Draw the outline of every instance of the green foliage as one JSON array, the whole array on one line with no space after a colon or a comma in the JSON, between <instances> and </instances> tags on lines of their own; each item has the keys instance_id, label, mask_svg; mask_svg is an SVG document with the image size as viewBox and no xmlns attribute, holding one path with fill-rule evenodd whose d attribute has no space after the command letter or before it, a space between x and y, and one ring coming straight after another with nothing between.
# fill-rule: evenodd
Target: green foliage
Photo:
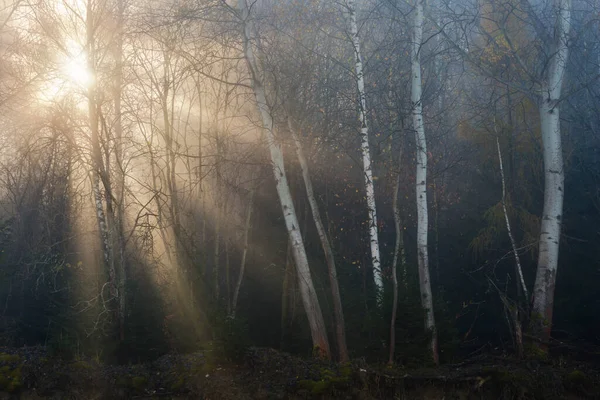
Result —
<instances>
[{"instance_id":1,"label":"green foliage","mask_svg":"<svg viewBox=\"0 0 600 400\"><path fill-rule=\"evenodd\" d=\"M580 370L573 370L566 375L563 379L563 383L565 388L571 391L582 393L586 393L591 386L593 386L593 380L586 374Z\"/></svg>"},{"instance_id":2,"label":"green foliage","mask_svg":"<svg viewBox=\"0 0 600 400\"><path fill-rule=\"evenodd\" d=\"M477 237L474 238L470 244L470 248L474 255L480 255L482 254L494 245L499 238L501 234L506 234L506 226L503 211L502 204L499 202L487 210L484 215L483 218L486 223L485 228L481 229Z\"/></svg>"},{"instance_id":3,"label":"green foliage","mask_svg":"<svg viewBox=\"0 0 600 400\"><path fill-rule=\"evenodd\" d=\"M23 360L17 355L4 353L0 353L0 389L12 393L17 391L23 386L22 370Z\"/></svg>"},{"instance_id":4,"label":"green foliage","mask_svg":"<svg viewBox=\"0 0 600 400\"><path fill-rule=\"evenodd\" d=\"M147 378L143 376L136 376L132 377L131 382L133 388L139 390L143 390L146 386L148 383L148 378Z\"/></svg>"},{"instance_id":5,"label":"green foliage","mask_svg":"<svg viewBox=\"0 0 600 400\"><path fill-rule=\"evenodd\" d=\"M117 388L123 389L131 394L144 394L148 386L149 380L146 376L127 374L129 375L120 376L117 378L115 384Z\"/></svg>"},{"instance_id":6,"label":"green foliage","mask_svg":"<svg viewBox=\"0 0 600 400\"><path fill-rule=\"evenodd\" d=\"M319 379L309 379L299 380L297 383L299 389L307 391L312 395L316 396L321 395L335 396L336 392L347 389L351 385L352 369L349 364L344 364L339 370L335 371L329 368L321 368L319 372Z\"/></svg>"},{"instance_id":7,"label":"green foliage","mask_svg":"<svg viewBox=\"0 0 600 400\"><path fill-rule=\"evenodd\" d=\"M550 358L549 355L548 350L536 343L526 343L524 346L525 357L529 359L544 362L548 362Z\"/></svg>"}]
</instances>

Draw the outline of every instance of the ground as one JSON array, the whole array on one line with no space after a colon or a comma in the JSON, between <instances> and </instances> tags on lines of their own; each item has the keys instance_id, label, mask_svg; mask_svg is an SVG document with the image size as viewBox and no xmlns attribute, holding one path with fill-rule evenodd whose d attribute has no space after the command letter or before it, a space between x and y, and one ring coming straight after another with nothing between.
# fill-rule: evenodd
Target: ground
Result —
<instances>
[{"instance_id":1,"label":"ground","mask_svg":"<svg viewBox=\"0 0 600 400\"><path fill-rule=\"evenodd\" d=\"M600 374L596 364L563 360L520 361L505 357L483 356L457 364L411 370L395 367L368 365L360 361L340 365L312 359L300 358L271 349L250 348L238 362L226 361L215 353L208 351L184 355L166 355L151 363L131 365L102 365L91 359L64 360L51 355L42 347L0 348L0 399L209 399L213 400L246 399L418 399L600 399Z\"/></svg>"}]
</instances>

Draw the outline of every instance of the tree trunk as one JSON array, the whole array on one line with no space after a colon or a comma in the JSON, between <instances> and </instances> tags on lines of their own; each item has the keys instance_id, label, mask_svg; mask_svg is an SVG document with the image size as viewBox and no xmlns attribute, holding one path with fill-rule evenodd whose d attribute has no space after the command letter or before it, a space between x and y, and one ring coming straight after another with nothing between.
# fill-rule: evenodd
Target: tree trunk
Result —
<instances>
[{"instance_id":1,"label":"tree trunk","mask_svg":"<svg viewBox=\"0 0 600 400\"><path fill-rule=\"evenodd\" d=\"M221 256L220 252L221 230L222 219L224 215L222 204L222 194L226 191L222 190L221 175L221 142L219 131L220 127L218 123L218 117L219 113L217 111L216 116L217 123L215 133L216 150L215 171L215 206L216 210L214 243L213 264L213 292L215 301L219 304L220 292L220 284L219 280L220 268L220 260Z\"/></svg>"},{"instance_id":2,"label":"tree trunk","mask_svg":"<svg viewBox=\"0 0 600 400\"><path fill-rule=\"evenodd\" d=\"M304 154L300 140L293 127L290 119L288 117L288 124L295 146L296 152L299 162L311 212L326 259L334 309L335 326L339 357L339 362L345 362L349 360L346 339L344 317L334 256L320 213L314 193L307 160Z\"/></svg>"},{"instance_id":3,"label":"tree trunk","mask_svg":"<svg viewBox=\"0 0 600 400\"><path fill-rule=\"evenodd\" d=\"M550 338L553 313L554 292L559 253L564 192L564 175L559 110L559 103L568 57L568 39L571 23L571 0L560 0L556 2L558 7L553 46L547 70L547 75L542 85L539 111L540 115L545 177L544 200L537 271L534 288L532 314L531 318L533 333L545 342Z\"/></svg>"},{"instance_id":4,"label":"tree trunk","mask_svg":"<svg viewBox=\"0 0 600 400\"><path fill-rule=\"evenodd\" d=\"M350 20L350 31L354 53L355 61L355 70L359 100L359 115L361 127L360 132L361 146L368 212L369 233L371 254L374 279L376 290L377 303L381 306L383 291L383 284L380 253L379 246L377 221L375 195L369 141L369 133L368 128L366 98L363 67L356 17L356 11L354 0L347 0L347 4Z\"/></svg>"},{"instance_id":5,"label":"tree trunk","mask_svg":"<svg viewBox=\"0 0 600 400\"><path fill-rule=\"evenodd\" d=\"M282 284L281 313L280 330L281 330L280 341L280 350L284 351L286 344L288 320L293 322L293 314L290 319L289 310L295 308L295 302L290 301L295 291L293 266L293 262L291 259L291 243L289 240L286 251L286 261L284 274L284 278Z\"/></svg>"},{"instance_id":6,"label":"tree trunk","mask_svg":"<svg viewBox=\"0 0 600 400\"><path fill-rule=\"evenodd\" d=\"M244 228L243 248L239 271L237 280L233 296L231 312L231 316L235 319L235 316L238 300L239 293L242 283L245 270L248 248L249 235L251 227L251 222L254 205L255 189L254 187L250 190L249 198L246 213L246 218Z\"/></svg>"},{"instance_id":7,"label":"tree trunk","mask_svg":"<svg viewBox=\"0 0 600 400\"><path fill-rule=\"evenodd\" d=\"M508 234L515 259L517 274L521 288L526 299L529 299L528 291L525 282L523 274L519 255L517 249L516 242L513 235L510 222L506 205L506 183L501 149L499 139L500 138L496 137L496 142L502 185L502 200L501 202Z\"/></svg>"},{"instance_id":8,"label":"tree trunk","mask_svg":"<svg viewBox=\"0 0 600 400\"><path fill-rule=\"evenodd\" d=\"M423 19L423 0L416 0L414 23L414 33L411 54L411 62L412 82L411 93L413 121L416 137L417 154L416 185L417 216L418 220L417 227L418 266L421 300L425 315L425 328L431 336L430 348L433 361L437 364L439 363L436 326L434 317L432 293L430 279L428 253L428 219L427 196L427 149L422 110L422 88L420 54L422 41Z\"/></svg>"},{"instance_id":9,"label":"tree trunk","mask_svg":"<svg viewBox=\"0 0 600 400\"><path fill-rule=\"evenodd\" d=\"M435 276L435 287L439 289L441 288L440 275L439 250L439 206L438 187L436 178L434 176L432 184L433 194L434 221L433 223L434 239L434 267L433 265Z\"/></svg>"},{"instance_id":10,"label":"tree trunk","mask_svg":"<svg viewBox=\"0 0 600 400\"><path fill-rule=\"evenodd\" d=\"M283 155L280 146L277 142L273 131L274 127L263 84L258 74L257 65L250 40L252 28L246 0L238 0L238 7L243 25L244 54L249 72L256 101L262 119L263 131L270 154L276 187L289 237L292 243L292 249L297 272L299 285L305 311L309 322L314 349L320 356L330 359L330 348L326 328L318 298L313 283L306 253L285 171Z\"/></svg>"},{"instance_id":11,"label":"tree trunk","mask_svg":"<svg viewBox=\"0 0 600 400\"><path fill-rule=\"evenodd\" d=\"M117 6L117 34L116 43L114 49L116 69L114 88L114 105L115 119L114 128L116 175L116 181L115 196L116 206L115 245L118 255L118 260L117 264L118 268L119 316L119 335L122 343L125 339L126 295L127 274L125 259L124 221L125 217L124 204L125 173L124 171L123 160L122 136L123 132L122 125L122 110L121 103L123 76L123 64L122 60L123 42L123 31L125 4L123 0L119 0Z\"/></svg>"},{"instance_id":12,"label":"tree trunk","mask_svg":"<svg viewBox=\"0 0 600 400\"><path fill-rule=\"evenodd\" d=\"M93 167L92 176L92 188L100 237L104 263L108 271L109 281L109 289L111 296L111 301L118 301L118 291L114 261L113 242L111 233L112 225L112 219L110 215L113 211L109 203L112 199L107 173L102 156L100 141L98 105L96 101L96 82L91 82L87 90L88 100L88 115L90 127L90 133L92 145L92 163ZM94 33L96 30L94 23L94 13L92 0L88 0L86 12L87 66L88 70L94 72L96 68ZM104 187L107 208L105 211L103 197L100 185L101 181Z\"/></svg>"},{"instance_id":13,"label":"tree trunk","mask_svg":"<svg viewBox=\"0 0 600 400\"><path fill-rule=\"evenodd\" d=\"M524 279L520 259L511 227L506 205L506 183L501 149L498 136L496 136L496 141L502 185L502 199L501 201L507 230L515 260L515 267L519 281L517 285L517 300L515 304L514 310L511 311L511 315L515 328L515 341L517 349L518 357L522 357L523 353L522 331L521 320L519 314L519 293L522 291L527 302L529 298L528 291Z\"/></svg>"},{"instance_id":14,"label":"tree trunk","mask_svg":"<svg viewBox=\"0 0 600 400\"><path fill-rule=\"evenodd\" d=\"M398 172L394 189L393 208L396 236L393 262L391 271L393 287L393 295L392 312L390 322L390 339L388 364L393 366L395 357L395 342L396 344L395 328L397 316L398 300L398 289L397 268L399 261L404 271L405 265L405 258L403 232L402 220L398 203L398 199L400 184L400 174ZM401 166L402 158L402 151L399 158L399 166Z\"/></svg>"}]
</instances>

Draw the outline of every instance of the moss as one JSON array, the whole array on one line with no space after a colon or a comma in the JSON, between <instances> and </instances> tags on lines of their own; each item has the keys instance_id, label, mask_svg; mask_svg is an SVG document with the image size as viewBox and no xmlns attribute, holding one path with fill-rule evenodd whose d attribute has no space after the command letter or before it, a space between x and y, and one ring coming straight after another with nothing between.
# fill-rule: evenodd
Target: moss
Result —
<instances>
[{"instance_id":1,"label":"moss","mask_svg":"<svg viewBox=\"0 0 600 400\"><path fill-rule=\"evenodd\" d=\"M313 380L307 379L298 381L297 385L300 390L308 391L312 395L333 395L335 391L347 388L351 381L352 368L348 365L344 365L338 371L325 367L319 369L319 379Z\"/></svg>"},{"instance_id":2,"label":"moss","mask_svg":"<svg viewBox=\"0 0 600 400\"><path fill-rule=\"evenodd\" d=\"M327 368L323 368L320 370L320 374L323 380L324 379L330 379L334 377L335 375L335 374L331 369Z\"/></svg>"},{"instance_id":3,"label":"moss","mask_svg":"<svg viewBox=\"0 0 600 400\"><path fill-rule=\"evenodd\" d=\"M71 367L76 371L89 371L93 369L93 366L88 362L83 360L79 360L72 363L71 362Z\"/></svg>"},{"instance_id":4,"label":"moss","mask_svg":"<svg viewBox=\"0 0 600 400\"><path fill-rule=\"evenodd\" d=\"M22 387L23 383L21 367L22 367L22 359L17 355L4 353L0 353L0 389L12 393L17 391Z\"/></svg>"},{"instance_id":5,"label":"moss","mask_svg":"<svg viewBox=\"0 0 600 400\"><path fill-rule=\"evenodd\" d=\"M185 386L186 384L186 380L184 376L183 375L179 375L171 382L170 386L170 390L174 391L178 391L182 390Z\"/></svg>"},{"instance_id":6,"label":"moss","mask_svg":"<svg viewBox=\"0 0 600 400\"><path fill-rule=\"evenodd\" d=\"M343 363L339 368L339 372L340 376L350 379L353 373L353 369L351 364L349 363Z\"/></svg>"},{"instance_id":7,"label":"moss","mask_svg":"<svg viewBox=\"0 0 600 400\"><path fill-rule=\"evenodd\" d=\"M0 363L3 364L12 364L19 363L21 362L21 358L17 355L14 354L0 353Z\"/></svg>"},{"instance_id":8,"label":"moss","mask_svg":"<svg viewBox=\"0 0 600 400\"><path fill-rule=\"evenodd\" d=\"M323 360L327 360L329 358L327 352L319 346L314 346L313 349L312 353L313 357L319 359Z\"/></svg>"},{"instance_id":9,"label":"moss","mask_svg":"<svg viewBox=\"0 0 600 400\"><path fill-rule=\"evenodd\" d=\"M138 376L127 375L123 376L119 376L116 380L115 385L119 388L124 390L128 392L137 393L143 393L147 387L148 383L148 379L143 376Z\"/></svg>"},{"instance_id":10,"label":"moss","mask_svg":"<svg viewBox=\"0 0 600 400\"><path fill-rule=\"evenodd\" d=\"M118 376L115 383L117 387L126 388L130 387L131 385L131 378L128 376Z\"/></svg>"},{"instance_id":11,"label":"moss","mask_svg":"<svg viewBox=\"0 0 600 400\"><path fill-rule=\"evenodd\" d=\"M500 383L510 383L514 385L521 385L525 384L530 381L531 377L528 374L518 370L512 370L508 368L502 367L496 369L495 373L491 374L494 380Z\"/></svg>"},{"instance_id":12,"label":"moss","mask_svg":"<svg viewBox=\"0 0 600 400\"><path fill-rule=\"evenodd\" d=\"M320 395L330 391L332 385L330 381L322 379L317 381L311 380L302 380L298 381L299 388L307 391L314 395Z\"/></svg>"},{"instance_id":13,"label":"moss","mask_svg":"<svg viewBox=\"0 0 600 400\"><path fill-rule=\"evenodd\" d=\"M548 350L537 344L530 344L525 346L525 354L526 358L542 362L548 362L549 360Z\"/></svg>"},{"instance_id":14,"label":"moss","mask_svg":"<svg viewBox=\"0 0 600 400\"><path fill-rule=\"evenodd\" d=\"M583 372L579 370L573 370L564 377L563 382L565 387L569 390L578 391L578 392L582 391L586 391L589 386L594 382Z\"/></svg>"},{"instance_id":15,"label":"moss","mask_svg":"<svg viewBox=\"0 0 600 400\"><path fill-rule=\"evenodd\" d=\"M148 379L146 377L140 376L135 376L131 378L131 385L134 389L138 390L142 390L146 387L148 383Z\"/></svg>"},{"instance_id":16,"label":"moss","mask_svg":"<svg viewBox=\"0 0 600 400\"><path fill-rule=\"evenodd\" d=\"M0 367L0 389L11 393L15 392L22 387L22 377L21 366L14 368L10 366L4 366Z\"/></svg>"}]
</instances>

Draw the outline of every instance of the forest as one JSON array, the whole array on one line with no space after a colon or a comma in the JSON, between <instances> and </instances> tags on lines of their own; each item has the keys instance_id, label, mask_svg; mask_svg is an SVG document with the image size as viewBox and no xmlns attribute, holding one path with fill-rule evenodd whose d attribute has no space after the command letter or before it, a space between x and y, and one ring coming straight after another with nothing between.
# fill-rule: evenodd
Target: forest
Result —
<instances>
[{"instance_id":1,"label":"forest","mask_svg":"<svg viewBox=\"0 0 600 400\"><path fill-rule=\"evenodd\" d=\"M171 355L215 354L219 362L231 362L267 349L329 365L386 365L390 369L457 365L476 356L549 363L566 358L600 363L600 104L600 4L588 0L0 0L0 342L0 366L14 362L12 349L39 348L62 360L89 360L113 366L149 363ZM14 391L11 374L0 368L0 390Z\"/></svg>"}]
</instances>

